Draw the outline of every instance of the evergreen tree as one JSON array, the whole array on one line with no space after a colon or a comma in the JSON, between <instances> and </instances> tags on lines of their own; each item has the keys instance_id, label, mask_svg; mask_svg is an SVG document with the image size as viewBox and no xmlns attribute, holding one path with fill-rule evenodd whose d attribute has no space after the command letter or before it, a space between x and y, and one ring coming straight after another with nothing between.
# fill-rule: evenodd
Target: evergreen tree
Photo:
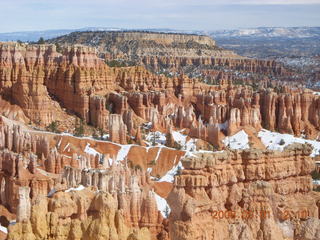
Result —
<instances>
[{"instance_id":1,"label":"evergreen tree","mask_svg":"<svg viewBox=\"0 0 320 240\"><path fill-rule=\"evenodd\" d=\"M80 136L80 137L84 135L84 124L82 119L80 120L80 124L77 118L76 122L76 125L74 133L75 136Z\"/></svg>"},{"instance_id":2,"label":"evergreen tree","mask_svg":"<svg viewBox=\"0 0 320 240\"><path fill-rule=\"evenodd\" d=\"M62 48L60 44L59 43L55 43L56 49L56 50L58 53L62 53Z\"/></svg>"},{"instance_id":3,"label":"evergreen tree","mask_svg":"<svg viewBox=\"0 0 320 240\"><path fill-rule=\"evenodd\" d=\"M59 128L59 121L55 121L51 122L46 128L48 132L49 131L56 133L59 133L58 126Z\"/></svg>"},{"instance_id":4,"label":"evergreen tree","mask_svg":"<svg viewBox=\"0 0 320 240\"><path fill-rule=\"evenodd\" d=\"M45 44L45 41L43 37L40 37L37 43L40 44Z\"/></svg>"},{"instance_id":5,"label":"evergreen tree","mask_svg":"<svg viewBox=\"0 0 320 240\"><path fill-rule=\"evenodd\" d=\"M170 209L167 204L166 207L164 211L164 216L165 214L166 218L168 218L170 213Z\"/></svg>"},{"instance_id":6,"label":"evergreen tree","mask_svg":"<svg viewBox=\"0 0 320 240\"><path fill-rule=\"evenodd\" d=\"M105 133L103 129L101 128L99 128L98 131L99 131L100 139L103 140L103 137Z\"/></svg>"},{"instance_id":7,"label":"evergreen tree","mask_svg":"<svg viewBox=\"0 0 320 240\"><path fill-rule=\"evenodd\" d=\"M173 148L175 146L175 142L172 134L170 130L166 135L166 144L164 144L168 147Z\"/></svg>"}]
</instances>

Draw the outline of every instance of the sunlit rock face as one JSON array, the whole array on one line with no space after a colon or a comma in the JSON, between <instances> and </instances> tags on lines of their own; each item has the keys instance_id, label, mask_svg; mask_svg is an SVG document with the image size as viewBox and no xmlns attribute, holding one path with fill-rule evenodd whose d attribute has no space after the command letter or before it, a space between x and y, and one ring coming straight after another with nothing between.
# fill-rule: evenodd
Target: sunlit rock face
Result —
<instances>
[{"instance_id":1,"label":"sunlit rock face","mask_svg":"<svg viewBox=\"0 0 320 240\"><path fill-rule=\"evenodd\" d=\"M218 49L214 41L202 36L196 37L156 35L149 37L123 34L123 42L135 36L145 43L156 38L156 44L166 46L165 50L181 57L160 56L156 58L151 56L157 49L148 48L139 58L142 66L124 67L111 67L106 64L99 51L91 47L80 45L65 46L57 51L56 45L42 44L0 43L0 197L1 221L9 231L8 239L159 239L163 240L196 239L317 239L319 235L319 193L313 192L310 173L314 168L314 161L310 156L312 149L307 145L292 144L281 152L266 150L269 145L258 138L262 128L307 138L317 139L319 131L320 98L309 90L269 84L272 76L285 74L283 68L272 61L249 60L227 51ZM221 84L210 85L184 74L163 76L149 70L158 71L163 65L178 72L186 66L217 66L264 75L258 82L256 87L236 84L235 78L226 73L214 72ZM65 132L57 133L48 127L58 121ZM208 46L202 58L195 55L198 46ZM252 215L233 218L234 213ZM188 44L192 45L189 54L184 47ZM79 125L84 128L76 135ZM244 150L231 150L235 147ZM216 219L217 212L222 215Z\"/></svg>"},{"instance_id":2,"label":"sunlit rock face","mask_svg":"<svg viewBox=\"0 0 320 240\"><path fill-rule=\"evenodd\" d=\"M318 231L307 232L301 229L305 219L312 219L310 229L319 225L319 207L320 195L312 191L310 173L314 168L313 160L309 156L312 150L309 145L293 144L288 147L282 152L273 152L269 150L238 150L212 154L203 154L181 160L185 169L175 178L174 187L167 199L172 210L169 220L169 232L172 239L275 239L301 239L307 235L313 240L319 235Z\"/></svg>"}]
</instances>

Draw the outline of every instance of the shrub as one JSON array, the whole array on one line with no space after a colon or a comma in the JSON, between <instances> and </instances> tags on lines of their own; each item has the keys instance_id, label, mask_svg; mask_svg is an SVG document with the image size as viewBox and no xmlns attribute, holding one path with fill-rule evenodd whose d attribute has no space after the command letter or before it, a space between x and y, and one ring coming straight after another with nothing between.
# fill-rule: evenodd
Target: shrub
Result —
<instances>
[{"instance_id":1,"label":"shrub","mask_svg":"<svg viewBox=\"0 0 320 240\"><path fill-rule=\"evenodd\" d=\"M63 51L63 50L60 44L59 43L55 43L56 49L56 50L58 53L62 53Z\"/></svg>"},{"instance_id":2,"label":"shrub","mask_svg":"<svg viewBox=\"0 0 320 240\"><path fill-rule=\"evenodd\" d=\"M129 168L133 168L133 164L131 160L127 160L127 164Z\"/></svg>"},{"instance_id":3,"label":"shrub","mask_svg":"<svg viewBox=\"0 0 320 240\"><path fill-rule=\"evenodd\" d=\"M103 129L102 128L98 128L99 133L100 137L101 141L102 140L105 133Z\"/></svg>"},{"instance_id":4,"label":"shrub","mask_svg":"<svg viewBox=\"0 0 320 240\"><path fill-rule=\"evenodd\" d=\"M50 123L46 128L47 131L50 131L55 133L59 133L60 131L58 129L59 125L59 121L54 121Z\"/></svg>"},{"instance_id":5,"label":"shrub","mask_svg":"<svg viewBox=\"0 0 320 240\"><path fill-rule=\"evenodd\" d=\"M280 146L281 144L281 146L285 144L285 140L283 139L281 139L279 143Z\"/></svg>"},{"instance_id":6,"label":"shrub","mask_svg":"<svg viewBox=\"0 0 320 240\"><path fill-rule=\"evenodd\" d=\"M153 134L152 137L152 146L156 146L156 140L160 139L159 138L159 136L160 135L156 134L156 132L151 133Z\"/></svg>"},{"instance_id":7,"label":"shrub","mask_svg":"<svg viewBox=\"0 0 320 240\"><path fill-rule=\"evenodd\" d=\"M311 173L312 179L316 180L320 180L320 173L315 170L312 172Z\"/></svg>"},{"instance_id":8,"label":"shrub","mask_svg":"<svg viewBox=\"0 0 320 240\"><path fill-rule=\"evenodd\" d=\"M105 156L103 153L100 157L99 162L101 164L103 164L105 160Z\"/></svg>"},{"instance_id":9,"label":"shrub","mask_svg":"<svg viewBox=\"0 0 320 240\"><path fill-rule=\"evenodd\" d=\"M174 148L178 150L180 150L184 147L182 145L176 142L174 144Z\"/></svg>"},{"instance_id":10,"label":"shrub","mask_svg":"<svg viewBox=\"0 0 320 240\"><path fill-rule=\"evenodd\" d=\"M139 164L134 166L134 170L142 170L142 168Z\"/></svg>"},{"instance_id":11,"label":"shrub","mask_svg":"<svg viewBox=\"0 0 320 240\"><path fill-rule=\"evenodd\" d=\"M92 135L92 136L94 139L98 139L99 137L98 133L97 133L96 129L94 129Z\"/></svg>"},{"instance_id":12,"label":"shrub","mask_svg":"<svg viewBox=\"0 0 320 240\"><path fill-rule=\"evenodd\" d=\"M181 166L178 166L176 175L181 175L182 171L182 170Z\"/></svg>"},{"instance_id":13,"label":"shrub","mask_svg":"<svg viewBox=\"0 0 320 240\"><path fill-rule=\"evenodd\" d=\"M40 37L37 43L38 44L45 44L45 41L43 37Z\"/></svg>"},{"instance_id":14,"label":"shrub","mask_svg":"<svg viewBox=\"0 0 320 240\"><path fill-rule=\"evenodd\" d=\"M165 146L170 147L172 147L172 144L175 145L173 144L174 140L172 135L169 131L166 135L166 141Z\"/></svg>"},{"instance_id":15,"label":"shrub","mask_svg":"<svg viewBox=\"0 0 320 240\"><path fill-rule=\"evenodd\" d=\"M170 213L170 209L169 209L168 205L167 205L164 211L164 216L165 214L166 218L168 218Z\"/></svg>"},{"instance_id":16,"label":"shrub","mask_svg":"<svg viewBox=\"0 0 320 240\"><path fill-rule=\"evenodd\" d=\"M147 165L151 166L155 166L156 164L156 160L154 159Z\"/></svg>"},{"instance_id":17,"label":"shrub","mask_svg":"<svg viewBox=\"0 0 320 240\"><path fill-rule=\"evenodd\" d=\"M110 60L112 61L108 61L106 62L109 67L126 67L126 64L124 62L115 60Z\"/></svg>"},{"instance_id":18,"label":"shrub","mask_svg":"<svg viewBox=\"0 0 320 240\"><path fill-rule=\"evenodd\" d=\"M76 125L74 133L74 135L80 137L84 135L84 124L82 119L81 119L79 124L78 120L76 120Z\"/></svg>"},{"instance_id":19,"label":"shrub","mask_svg":"<svg viewBox=\"0 0 320 240\"><path fill-rule=\"evenodd\" d=\"M37 126L40 126L41 125L41 121L40 117L34 121Z\"/></svg>"}]
</instances>

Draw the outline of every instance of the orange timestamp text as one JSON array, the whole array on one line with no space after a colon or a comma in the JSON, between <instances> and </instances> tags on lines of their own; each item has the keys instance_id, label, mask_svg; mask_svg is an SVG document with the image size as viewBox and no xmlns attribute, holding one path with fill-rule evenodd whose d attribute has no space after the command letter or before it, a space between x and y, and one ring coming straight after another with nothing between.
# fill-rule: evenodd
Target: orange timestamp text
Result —
<instances>
[{"instance_id":1,"label":"orange timestamp text","mask_svg":"<svg viewBox=\"0 0 320 240\"><path fill-rule=\"evenodd\" d=\"M268 210L241 210L237 211L229 210L215 210L211 212L214 219L248 219L257 218L266 219L271 217L271 212Z\"/></svg>"}]
</instances>

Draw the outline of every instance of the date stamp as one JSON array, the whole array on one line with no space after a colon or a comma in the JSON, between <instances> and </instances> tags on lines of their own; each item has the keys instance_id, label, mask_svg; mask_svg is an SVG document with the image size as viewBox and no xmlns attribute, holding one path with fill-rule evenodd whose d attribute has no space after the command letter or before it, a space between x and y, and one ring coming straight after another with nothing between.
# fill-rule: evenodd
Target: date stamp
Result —
<instances>
[{"instance_id":1,"label":"date stamp","mask_svg":"<svg viewBox=\"0 0 320 240\"><path fill-rule=\"evenodd\" d=\"M230 210L213 210L212 213L212 217L215 219L242 219L246 220L255 218L266 219L270 218L274 215L271 214L271 210L266 210L262 209L260 210L236 210L238 211ZM310 215L309 211L305 209L305 210L294 211L290 210L286 210L278 214L279 218L284 220L301 219L307 219Z\"/></svg>"},{"instance_id":2,"label":"date stamp","mask_svg":"<svg viewBox=\"0 0 320 240\"><path fill-rule=\"evenodd\" d=\"M281 217L283 217L281 218L285 220L300 219L308 219L306 218L310 217L310 213L309 210L305 209L303 210L294 211L290 210L286 210L282 213Z\"/></svg>"},{"instance_id":3,"label":"date stamp","mask_svg":"<svg viewBox=\"0 0 320 240\"><path fill-rule=\"evenodd\" d=\"M215 210L211 212L214 219L248 219L257 218L266 219L271 217L271 211L269 210L241 210L237 211L229 210Z\"/></svg>"}]
</instances>

